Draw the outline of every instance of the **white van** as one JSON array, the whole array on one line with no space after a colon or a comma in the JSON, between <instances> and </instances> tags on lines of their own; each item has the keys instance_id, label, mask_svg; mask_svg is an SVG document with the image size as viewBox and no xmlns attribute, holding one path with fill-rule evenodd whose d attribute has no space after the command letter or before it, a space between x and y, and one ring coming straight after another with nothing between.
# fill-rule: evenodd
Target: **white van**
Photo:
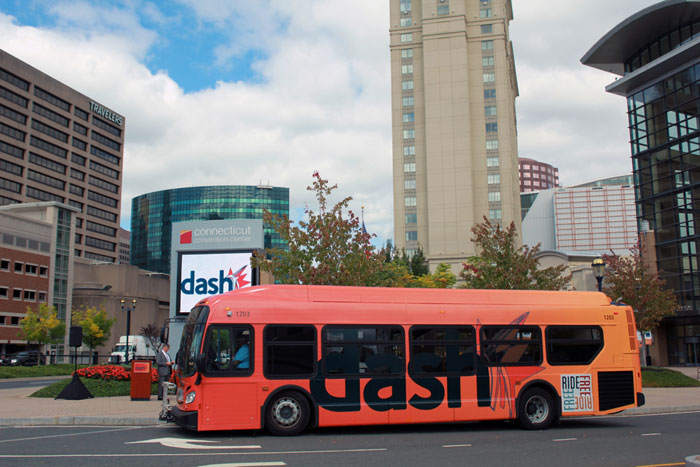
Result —
<instances>
[{"instance_id":1,"label":"white van","mask_svg":"<svg viewBox=\"0 0 700 467\"><path fill-rule=\"evenodd\" d=\"M153 348L150 341L147 337L138 335L128 336L129 356L129 361L136 359L155 360L157 353L157 349ZM115 364L124 363L126 360L126 354L127 336L121 336L118 342L114 347L109 359L109 363Z\"/></svg>"}]
</instances>

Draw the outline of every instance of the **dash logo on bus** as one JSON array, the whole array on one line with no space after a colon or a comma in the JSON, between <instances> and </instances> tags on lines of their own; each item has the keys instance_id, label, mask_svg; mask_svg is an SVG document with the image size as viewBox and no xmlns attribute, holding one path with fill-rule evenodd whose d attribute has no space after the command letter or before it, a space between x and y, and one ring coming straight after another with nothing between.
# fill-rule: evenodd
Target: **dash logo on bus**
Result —
<instances>
[{"instance_id":1,"label":"dash logo on bus","mask_svg":"<svg viewBox=\"0 0 700 467\"><path fill-rule=\"evenodd\" d=\"M223 269L219 269L218 277L202 278L197 278L194 269L190 271L188 276L181 281L180 290L183 294L190 295L214 295L223 293L250 285L250 281L246 280L247 274L245 270L247 266L243 266L235 272L230 268L227 275Z\"/></svg>"}]
</instances>

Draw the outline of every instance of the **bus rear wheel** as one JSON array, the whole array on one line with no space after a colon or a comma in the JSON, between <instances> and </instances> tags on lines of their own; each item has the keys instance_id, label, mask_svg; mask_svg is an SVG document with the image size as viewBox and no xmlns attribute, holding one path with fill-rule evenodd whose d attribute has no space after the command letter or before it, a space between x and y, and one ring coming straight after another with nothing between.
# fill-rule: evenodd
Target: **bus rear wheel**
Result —
<instances>
[{"instance_id":1,"label":"bus rear wheel","mask_svg":"<svg viewBox=\"0 0 700 467\"><path fill-rule=\"evenodd\" d=\"M297 392L289 391L275 396L268 405L266 416L266 427L272 434L280 436L290 436L297 435L304 431L308 424L310 419L310 409L308 401L304 396Z\"/></svg>"},{"instance_id":2,"label":"bus rear wheel","mask_svg":"<svg viewBox=\"0 0 700 467\"><path fill-rule=\"evenodd\" d=\"M550 392L544 389L536 387L525 391L520 398L518 408L518 418L523 428L533 430L547 429L557 420L557 409L552 396Z\"/></svg>"}]
</instances>

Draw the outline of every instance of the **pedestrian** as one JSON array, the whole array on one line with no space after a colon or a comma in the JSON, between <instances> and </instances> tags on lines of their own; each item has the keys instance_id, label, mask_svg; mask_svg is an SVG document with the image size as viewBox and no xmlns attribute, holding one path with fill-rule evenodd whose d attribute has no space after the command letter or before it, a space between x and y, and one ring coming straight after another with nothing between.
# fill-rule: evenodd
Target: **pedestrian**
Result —
<instances>
[{"instance_id":1,"label":"pedestrian","mask_svg":"<svg viewBox=\"0 0 700 467\"><path fill-rule=\"evenodd\" d=\"M164 383L169 381L172 371L172 366L173 362L168 353L170 347L166 342L163 346L157 356L156 361L158 369L158 400L162 400L165 393L165 388Z\"/></svg>"}]
</instances>

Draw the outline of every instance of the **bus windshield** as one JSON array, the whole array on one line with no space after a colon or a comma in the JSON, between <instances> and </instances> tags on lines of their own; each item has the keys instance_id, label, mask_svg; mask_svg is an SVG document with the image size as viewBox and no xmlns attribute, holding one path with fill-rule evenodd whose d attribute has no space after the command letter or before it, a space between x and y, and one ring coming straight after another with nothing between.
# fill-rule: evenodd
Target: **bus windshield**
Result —
<instances>
[{"instance_id":1,"label":"bus windshield","mask_svg":"<svg viewBox=\"0 0 700 467\"><path fill-rule=\"evenodd\" d=\"M190 313L185 324L180 345L179 358L178 364L181 370L182 377L193 376L196 370L196 359L199 353L207 319L209 312L209 307L205 306L196 306Z\"/></svg>"}]
</instances>

